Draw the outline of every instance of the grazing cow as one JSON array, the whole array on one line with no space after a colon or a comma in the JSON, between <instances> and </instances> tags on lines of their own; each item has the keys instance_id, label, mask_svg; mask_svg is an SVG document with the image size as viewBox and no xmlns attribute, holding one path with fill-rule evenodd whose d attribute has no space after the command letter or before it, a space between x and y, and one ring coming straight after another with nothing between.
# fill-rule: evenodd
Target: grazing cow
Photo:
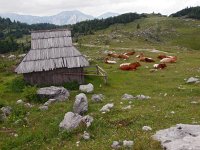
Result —
<instances>
[{"instance_id":1,"label":"grazing cow","mask_svg":"<svg viewBox=\"0 0 200 150\"><path fill-rule=\"evenodd\" d=\"M127 55L121 54L120 53L118 58L127 59L129 59L129 56Z\"/></svg>"},{"instance_id":2,"label":"grazing cow","mask_svg":"<svg viewBox=\"0 0 200 150\"><path fill-rule=\"evenodd\" d=\"M110 58L105 58L104 62L108 64L116 64L118 62L114 61L108 59Z\"/></svg>"},{"instance_id":3,"label":"grazing cow","mask_svg":"<svg viewBox=\"0 0 200 150\"><path fill-rule=\"evenodd\" d=\"M159 59L163 59L169 57L163 54L159 54L157 58Z\"/></svg>"},{"instance_id":4,"label":"grazing cow","mask_svg":"<svg viewBox=\"0 0 200 150\"><path fill-rule=\"evenodd\" d=\"M139 57L139 60L143 62L155 62L152 58L148 57L145 57L143 53L140 53L140 55L136 57Z\"/></svg>"},{"instance_id":5,"label":"grazing cow","mask_svg":"<svg viewBox=\"0 0 200 150\"><path fill-rule=\"evenodd\" d=\"M120 65L120 69L123 70L127 70L125 71L132 70L136 70L137 68L138 67L142 65L138 62L133 62L135 63L124 63Z\"/></svg>"},{"instance_id":6,"label":"grazing cow","mask_svg":"<svg viewBox=\"0 0 200 150\"><path fill-rule=\"evenodd\" d=\"M167 67L167 65L163 63L159 64L155 64L153 65L154 69L163 69Z\"/></svg>"},{"instance_id":7,"label":"grazing cow","mask_svg":"<svg viewBox=\"0 0 200 150\"><path fill-rule=\"evenodd\" d=\"M130 51L132 52L127 52L123 54L129 56L136 54L135 53L135 51Z\"/></svg>"},{"instance_id":8,"label":"grazing cow","mask_svg":"<svg viewBox=\"0 0 200 150\"><path fill-rule=\"evenodd\" d=\"M108 53L110 54L106 54L109 56L115 58L119 58L119 55L114 53Z\"/></svg>"},{"instance_id":9,"label":"grazing cow","mask_svg":"<svg viewBox=\"0 0 200 150\"><path fill-rule=\"evenodd\" d=\"M175 56L168 56L168 58L164 58L161 60L159 61L162 63L175 63L177 61L177 57Z\"/></svg>"}]
</instances>

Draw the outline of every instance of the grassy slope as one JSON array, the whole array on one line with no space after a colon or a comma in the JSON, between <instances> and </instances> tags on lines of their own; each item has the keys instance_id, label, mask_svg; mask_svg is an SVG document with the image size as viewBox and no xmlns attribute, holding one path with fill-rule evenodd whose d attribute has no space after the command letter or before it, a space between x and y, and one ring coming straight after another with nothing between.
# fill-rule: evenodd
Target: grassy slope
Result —
<instances>
[{"instance_id":1,"label":"grassy slope","mask_svg":"<svg viewBox=\"0 0 200 150\"><path fill-rule=\"evenodd\" d=\"M200 31L196 27L200 22L195 22L189 23L182 20L161 18L156 17L154 18L149 18L125 25L117 25L118 34L123 35L119 38L110 40L110 48L116 48L116 51L120 51L119 48L123 47L127 47L135 49L142 48L156 48L161 50L168 51L178 56L178 62L175 64L169 64L166 70L150 73L146 66L152 67L152 64L142 63L142 67L134 72L124 72L117 69L120 63L129 61L120 61L115 65L107 65L103 63L101 59L106 56L103 53L105 49L99 48L92 48L81 46L80 51L94 59L93 64L98 64L104 68L108 73L109 77L109 85L104 85L102 80L94 77L87 78L87 82L91 82L95 85L95 89L94 93L100 93L105 94L106 98L103 103L96 104L91 102L90 98L92 94L87 94L89 101L89 114L95 118L94 123L87 131L93 136L91 140L87 141L81 140L79 148L76 147L76 142L81 139L81 135L85 129L80 128L70 133L63 133L59 132L58 126L65 113L72 110L75 95L79 93L78 91L73 91L68 102L51 105L47 112L42 112L38 110L39 104L35 104L35 108L27 109L21 106L16 106L16 100L23 98L22 93L14 93L10 91L7 85L17 76L13 74L11 69L16 62L4 60L1 59L1 65L5 64L7 66L1 68L0 77L0 103L12 106L14 110L13 114L9 117L8 121L0 125L0 149L48 149L101 149L110 149L113 140L135 140L134 150L161 150L160 144L150 137L158 130L169 127L178 123L185 123L192 124L193 121L200 123L200 104L195 105L190 103L192 101L199 101L200 97L200 85L186 85L184 79L193 76L199 75L200 71L199 64L199 59L200 51L191 50L191 46L194 41L190 39L193 33L199 40L198 32ZM167 36L160 35L162 42L156 42L150 38L146 42L143 37L139 38L134 36L130 39L127 38L130 32L135 32L137 23L141 25L141 31L149 28L158 23L162 30L166 27L170 32ZM123 101L123 105L119 103L122 102L121 97L125 92L133 95L142 94L151 96L152 99L145 101L132 101L132 109L124 111L120 108L129 105L128 101ZM112 35L110 32L116 29L115 25L106 30L97 32L94 36L83 37L82 43L89 44L93 44L99 39L98 45L102 45L104 40L107 35ZM113 110L106 114L99 113L100 107L112 101L115 105ZM10 128L18 134L18 137L11 136L7 133L3 133L4 129L2 127ZM29 122L24 122L15 126L14 122L19 119L22 119L27 116ZM140 129L145 125L151 126L153 130L149 132L144 132ZM156 59L156 53L145 52L145 54ZM170 30L170 25L176 29L176 34ZM195 43L195 49L200 49L199 43ZM130 58L131 61L136 61L135 55ZM177 89L181 84L185 89L183 90ZM187 23L195 27L193 28L188 28ZM105 37L98 38L102 33L106 35ZM121 43L116 42L117 39L125 42ZM171 114L170 111L175 111L175 114ZM25 114L30 111L30 115ZM163 95L167 92L167 96ZM182 45L176 46L180 43ZM184 40L188 41L183 43Z\"/></svg>"}]
</instances>

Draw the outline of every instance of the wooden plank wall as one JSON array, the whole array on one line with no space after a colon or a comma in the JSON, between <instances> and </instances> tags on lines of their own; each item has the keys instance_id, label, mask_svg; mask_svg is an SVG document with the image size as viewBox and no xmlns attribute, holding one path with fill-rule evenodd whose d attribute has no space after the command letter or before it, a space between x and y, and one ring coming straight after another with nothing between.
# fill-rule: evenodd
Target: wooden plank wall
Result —
<instances>
[{"instance_id":1,"label":"wooden plank wall","mask_svg":"<svg viewBox=\"0 0 200 150\"><path fill-rule=\"evenodd\" d=\"M76 81L80 84L83 84L84 82L84 75L75 75L78 74L83 74L83 68L75 68L71 69L65 68L61 68L63 69L57 69L52 71L48 71L38 72L24 74L24 79L29 83L32 85L48 85L46 86L55 85L62 85L62 84L74 81Z\"/></svg>"}]
</instances>

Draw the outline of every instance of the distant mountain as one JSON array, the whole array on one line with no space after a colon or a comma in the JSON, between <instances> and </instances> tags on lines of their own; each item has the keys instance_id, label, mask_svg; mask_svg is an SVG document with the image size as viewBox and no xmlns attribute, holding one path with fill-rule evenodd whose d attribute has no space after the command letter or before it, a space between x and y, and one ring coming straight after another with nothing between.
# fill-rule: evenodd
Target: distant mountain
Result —
<instances>
[{"instance_id":1,"label":"distant mountain","mask_svg":"<svg viewBox=\"0 0 200 150\"><path fill-rule=\"evenodd\" d=\"M105 13L97 17L99 19L105 19L111 17L118 16L120 14L116 13L108 12L106 13Z\"/></svg>"},{"instance_id":2,"label":"distant mountain","mask_svg":"<svg viewBox=\"0 0 200 150\"><path fill-rule=\"evenodd\" d=\"M94 19L94 17L89 15L87 15L79 11L65 11L56 15L50 16L43 16L43 17L27 15L21 15L14 13L8 13L0 14L1 17L6 18L10 18L12 22L13 21L19 21L25 23L31 24L42 23L48 23L58 25L77 24L75 23L80 22L82 21Z\"/></svg>"},{"instance_id":3,"label":"distant mountain","mask_svg":"<svg viewBox=\"0 0 200 150\"><path fill-rule=\"evenodd\" d=\"M192 7L188 8L188 7L182 10L170 15L170 16L175 17L183 17L187 18L200 19L200 6L196 6L198 7Z\"/></svg>"}]
</instances>

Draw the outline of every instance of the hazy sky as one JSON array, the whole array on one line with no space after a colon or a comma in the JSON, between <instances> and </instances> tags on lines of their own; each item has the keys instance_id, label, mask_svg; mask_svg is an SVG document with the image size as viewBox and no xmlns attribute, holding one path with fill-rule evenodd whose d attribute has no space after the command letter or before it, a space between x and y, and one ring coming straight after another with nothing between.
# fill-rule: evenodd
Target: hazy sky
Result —
<instances>
[{"instance_id":1,"label":"hazy sky","mask_svg":"<svg viewBox=\"0 0 200 150\"><path fill-rule=\"evenodd\" d=\"M188 6L195 6L199 5L200 7L200 0L0 0L0 13L10 12L14 12L23 14L36 15L42 16L43 15L53 15L65 10L79 10L85 13L90 15L97 16L105 12L115 12L119 13L132 12L144 13L159 12L168 15L184 8Z\"/></svg>"}]
</instances>

